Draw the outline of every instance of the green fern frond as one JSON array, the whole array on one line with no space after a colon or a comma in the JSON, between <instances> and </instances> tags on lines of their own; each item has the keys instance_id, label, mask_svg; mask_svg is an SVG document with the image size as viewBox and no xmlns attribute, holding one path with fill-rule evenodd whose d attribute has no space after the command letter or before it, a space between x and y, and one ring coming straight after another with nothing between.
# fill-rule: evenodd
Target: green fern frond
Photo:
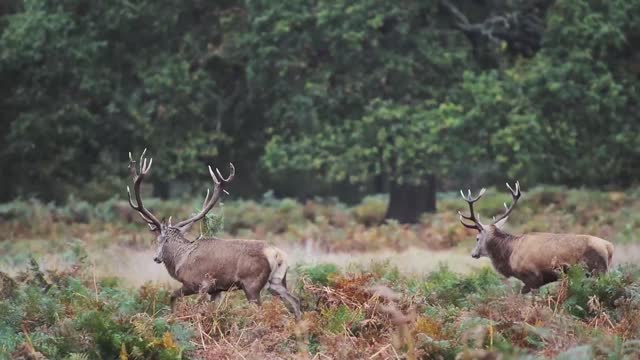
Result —
<instances>
[{"instance_id":1,"label":"green fern frond","mask_svg":"<svg viewBox=\"0 0 640 360\"><path fill-rule=\"evenodd\" d=\"M72 353L65 357L65 360L89 360L89 356L87 354L83 353Z\"/></svg>"}]
</instances>

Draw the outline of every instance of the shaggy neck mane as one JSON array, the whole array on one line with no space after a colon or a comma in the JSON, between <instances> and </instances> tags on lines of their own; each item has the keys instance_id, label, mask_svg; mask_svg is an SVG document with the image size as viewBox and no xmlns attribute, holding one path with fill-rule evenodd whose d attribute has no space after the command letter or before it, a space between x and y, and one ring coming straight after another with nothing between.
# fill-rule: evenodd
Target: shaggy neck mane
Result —
<instances>
[{"instance_id":1,"label":"shaggy neck mane","mask_svg":"<svg viewBox=\"0 0 640 360\"><path fill-rule=\"evenodd\" d=\"M192 242L181 236L172 236L166 241L168 242L164 245L163 254L163 261L167 270L171 276L175 278L176 274L176 266L178 266L182 258L188 255L196 246L195 242Z\"/></svg>"},{"instance_id":2,"label":"shaggy neck mane","mask_svg":"<svg viewBox=\"0 0 640 360\"><path fill-rule=\"evenodd\" d=\"M513 251L513 242L516 238L516 236L507 233L495 228L492 236L486 245L489 256L490 257L495 268L505 276L513 276L510 260L511 255Z\"/></svg>"}]
</instances>

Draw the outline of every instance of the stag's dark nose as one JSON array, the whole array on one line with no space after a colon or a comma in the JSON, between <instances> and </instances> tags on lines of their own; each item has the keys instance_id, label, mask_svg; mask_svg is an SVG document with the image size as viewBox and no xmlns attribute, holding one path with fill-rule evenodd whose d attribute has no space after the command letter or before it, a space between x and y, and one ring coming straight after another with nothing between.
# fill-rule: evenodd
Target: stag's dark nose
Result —
<instances>
[{"instance_id":1,"label":"stag's dark nose","mask_svg":"<svg viewBox=\"0 0 640 360\"><path fill-rule=\"evenodd\" d=\"M481 256L478 254L472 254L471 256L476 259L477 259Z\"/></svg>"},{"instance_id":2,"label":"stag's dark nose","mask_svg":"<svg viewBox=\"0 0 640 360\"><path fill-rule=\"evenodd\" d=\"M154 259L153 259L156 263L160 264L162 262L158 257L154 257Z\"/></svg>"}]
</instances>

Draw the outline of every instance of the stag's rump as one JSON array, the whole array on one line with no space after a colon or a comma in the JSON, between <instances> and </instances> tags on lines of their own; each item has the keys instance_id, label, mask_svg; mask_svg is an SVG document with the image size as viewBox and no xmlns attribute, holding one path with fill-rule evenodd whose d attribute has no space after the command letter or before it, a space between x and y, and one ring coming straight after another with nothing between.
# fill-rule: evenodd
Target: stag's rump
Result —
<instances>
[{"instance_id":1,"label":"stag's rump","mask_svg":"<svg viewBox=\"0 0 640 360\"><path fill-rule=\"evenodd\" d=\"M588 270L598 273L606 272L611 264L613 252L613 244L603 239L588 235L541 233L531 233L522 236L515 242L511 259L511 265L513 269L540 272L547 272L565 268L572 265L583 264Z\"/></svg>"}]
</instances>

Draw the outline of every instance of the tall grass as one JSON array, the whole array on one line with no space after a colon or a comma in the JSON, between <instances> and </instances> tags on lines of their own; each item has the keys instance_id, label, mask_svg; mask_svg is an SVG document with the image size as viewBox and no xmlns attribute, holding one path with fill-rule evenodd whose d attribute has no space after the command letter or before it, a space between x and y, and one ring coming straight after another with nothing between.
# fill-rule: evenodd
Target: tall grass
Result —
<instances>
[{"instance_id":1,"label":"tall grass","mask_svg":"<svg viewBox=\"0 0 640 360\"><path fill-rule=\"evenodd\" d=\"M537 297L521 296L489 268L467 275L455 274L445 267L425 276L404 276L386 262L346 270L327 264L299 268L294 291L301 297L304 311L303 320L297 324L279 300L266 296L262 307L251 306L239 293L231 293L217 303L201 298L181 299L173 314L168 310L168 289L149 284L133 289L122 288L117 278L96 278L80 252L74 266L56 271L42 272L36 263L14 279L3 276L0 306L0 358L48 358L63 359L96 358L145 359L256 358L377 358L436 359L520 358L585 358L634 359L640 354L640 271L633 267L620 267L598 278L590 278L580 267L574 267L556 284Z\"/></svg>"}]
</instances>

